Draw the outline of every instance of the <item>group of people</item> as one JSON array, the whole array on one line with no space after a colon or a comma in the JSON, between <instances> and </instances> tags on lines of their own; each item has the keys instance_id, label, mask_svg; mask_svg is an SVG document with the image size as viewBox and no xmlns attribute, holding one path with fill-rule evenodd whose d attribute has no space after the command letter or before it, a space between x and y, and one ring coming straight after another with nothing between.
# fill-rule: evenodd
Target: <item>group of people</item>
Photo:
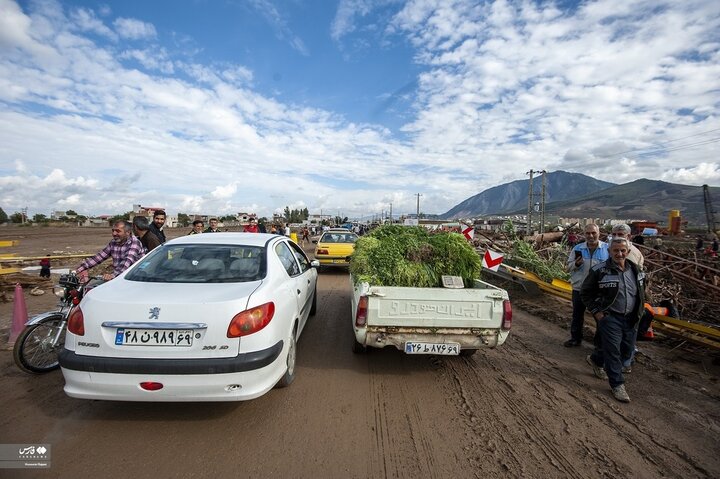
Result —
<instances>
[{"instance_id":1,"label":"group of people","mask_svg":"<svg viewBox=\"0 0 720 479\"><path fill-rule=\"evenodd\" d=\"M88 270L98 265L109 258L112 260L113 268L112 273L106 273L102 275L103 279L108 281L121 274L145 254L166 242L166 237L163 229L166 219L166 213L162 210L156 210L153 215L153 219L151 223L146 216L135 216L132 221L119 220L114 223L112 229L112 241L95 255L84 260L75 271L81 281L88 281Z\"/></svg>"},{"instance_id":2,"label":"group of people","mask_svg":"<svg viewBox=\"0 0 720 479\"><path fill-rule=\"evenodd\" d=\"M571 337L563 344L567 347L581 346L585 310L589 310L596 322L596 333L593 340L594 350L586 359L597 378L608 380L612 394L618 401L629 402L630 398L626 390L624 374L630 374L640 320L644 313L644 291L643 254L630 242L630 227L624 224L615 225L607 242L601 241L599 227L593 223L585 227L585 241L573 246L567 261L567 269L571 273L572 293L572 317L570 329Z\"/></svg>"},{"instance_id":3,"label":"group of people","mask_svg":"<svg viewBox=\"0 0 720 479\"><path fill-rule=\"evenodd\" d=\"M113 272L103 274L103 279L107 281L112 279L122 273L144 255L166 242L166 237L163 230L166 219L166 213L162 210L155 210L152 222L143 216L135 216L132 221L119 220L114 223L112 229L112 240L100 251L95 255L84 260L77 269L76 273L83 282L88 280L88 270L98 265L109 258L113 261ZM191 234L211 233L220 232L217 218L210 218L209 227L205 229L203 220L193 220ZM267 233L265 224L258 224L257 220L251 217L242 232L259 233ZM277 226L273 225L271 233L290 236L290 224ZM50 263L49 258L44 258L41 262L41 276L50 276ZM309 230L305 227L302 231L302 241L309 240Z\"/></svg>"}]
</instances>

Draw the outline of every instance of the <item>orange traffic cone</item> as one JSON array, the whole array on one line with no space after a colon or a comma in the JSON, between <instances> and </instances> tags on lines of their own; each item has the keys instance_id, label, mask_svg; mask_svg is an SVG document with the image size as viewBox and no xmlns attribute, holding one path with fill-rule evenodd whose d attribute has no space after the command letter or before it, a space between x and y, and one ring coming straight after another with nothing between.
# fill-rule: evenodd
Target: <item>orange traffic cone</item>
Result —
<instances>
[{"instance_id":1,"label":"orange traffic cone","mask_svg":"<svg viewBox=\"0 0 720 479\"><path fill-rule=\"evenodd\" d=\"M9 343L13 344L24 327L28 319L28 315L22 286L18 283L16 283L14 295L14 306L11 330L9 339Z\"/></svg>"},{"instance_id":2,"label":"orange traffic cone","mask_svg":"<svg viewBox=\"0 0 720 479\"><path fill-rule=\"evenodd\" d=\"M647 330L643 334L643 338L647 340L651 340L654 339L654 332L652 327L652 323L651 323Z\"/></svg>"}]
</instances>

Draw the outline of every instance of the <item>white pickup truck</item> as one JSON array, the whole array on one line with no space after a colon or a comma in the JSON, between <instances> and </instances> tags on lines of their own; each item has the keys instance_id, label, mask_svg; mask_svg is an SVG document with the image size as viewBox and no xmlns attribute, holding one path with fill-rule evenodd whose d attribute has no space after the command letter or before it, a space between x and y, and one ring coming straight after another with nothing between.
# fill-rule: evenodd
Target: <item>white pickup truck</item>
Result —
<instances>
[{"instance_id":1,"label":"white pickup truck","mask_svg":"<svg viewBox=\"0 0 720 479\"><path fill-rule=\"evenodd\" d=\"M507 291L476 279L472 288L432 288L375 286L362 282L355 284L351 275L352 297L352 315L355 338L353 352L362 353L368 347L382 348L391 345L408 354L461 355L466 356L474 354L480 348L501 346L509 335L512 319L512 311Z\"/></svg>"}]
</instances>

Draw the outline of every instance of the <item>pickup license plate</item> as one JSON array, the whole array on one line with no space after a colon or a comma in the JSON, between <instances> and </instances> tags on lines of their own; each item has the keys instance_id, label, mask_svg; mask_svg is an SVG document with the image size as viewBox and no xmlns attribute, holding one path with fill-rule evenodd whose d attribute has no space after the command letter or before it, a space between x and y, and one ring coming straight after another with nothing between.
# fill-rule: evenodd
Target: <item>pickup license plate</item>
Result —
<instances>
[{"instance_id":1,"label":"pickup license plate","mask_svg":"<svg viewBox=\"0 0 720 479\"><path fill-rule=\"evenodd\" d=\"M423 354L446 355L459 355L460 349L460 345L457 343L436 343L414 342L405 342L405 354Z\"/></svg>"},{"instance_id":2,"label":"pickup license plate","mask_svg":"<svg viewBox=\"0 0 720 479\"><path fill-rule=\"evenodd\" d=\"M121 328L116 331L115 344L119 345L159 346L178 346L187 347L192 346L193 338L193 330L163 330L141 329L131 329Z\"/></svg>"}]
</instances>

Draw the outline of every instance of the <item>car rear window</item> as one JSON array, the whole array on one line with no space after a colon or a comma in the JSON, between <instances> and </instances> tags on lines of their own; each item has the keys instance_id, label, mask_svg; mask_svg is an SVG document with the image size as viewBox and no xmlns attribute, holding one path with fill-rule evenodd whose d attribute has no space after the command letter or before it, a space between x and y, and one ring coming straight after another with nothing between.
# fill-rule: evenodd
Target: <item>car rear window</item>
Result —
<instances>
[{"instance_id":1,"label":"car rear window","mask_svg":"<svg viewBox=\"0 0 720 479\"><path fill-rule=\"evenodd\" d=\"M319 242L324 243L355 243L359 237L353 233L324 233Z\"/></svg>"},{"instance_id":2,"label":"car rear window","mask_svg":"<svg viewBox=\"0 0 720 479\"><path fill-rule=\"evenodd\" d=\"M140 260L136 266L124 278L131 281L172 283L245 282L258 281L266 276L266 252L264 247L229 245L189 245L163 246L154 250Z\"/></svg>"}]
</instances>

